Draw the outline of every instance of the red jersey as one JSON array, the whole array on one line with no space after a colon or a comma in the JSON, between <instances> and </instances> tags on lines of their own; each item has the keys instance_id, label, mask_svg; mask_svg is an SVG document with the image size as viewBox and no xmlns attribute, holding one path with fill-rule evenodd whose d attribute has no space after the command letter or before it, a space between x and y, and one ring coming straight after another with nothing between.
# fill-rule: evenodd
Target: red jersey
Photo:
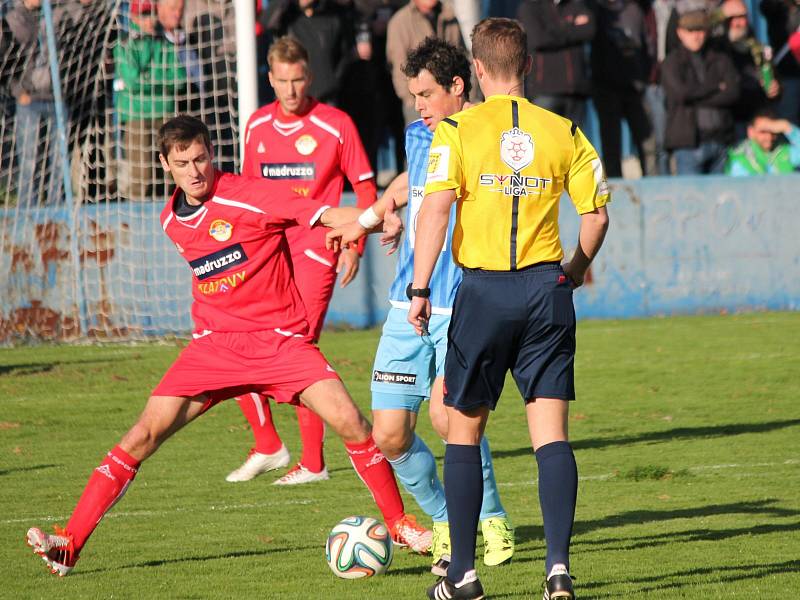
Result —
<instances>
[{"instance_id":1,"label":"red jersey","mask_svg":"<svg viewBox=\"0 0 800 600\"><path fill-rule=\"evenodd\" d=\"M310 110L300 117L284 115L277 101L262 107L251 116L245 131L245 151L242 170L243 175L263 177L281 185L285 196L301 196L317 198L329 206L339 206L345 177L354 185L375 178L354 123L346 113L312 99ZM335 267L337 254L325 248L325 231L320 228L312 229L303 225L287 229L286 234L292 255L306 254L315 259L322 258ZM358 197L358 206L365 208L371 205L374 199Z\"/></svg>"},{"instance_id":2,"label":"red jersey","mask_svg":"<svg viewBox=\"0 0 800 600\"><path fill-rule=\"evenodd\" d=\"M189 217L180 217L174 213L173 208L178 189L160 214L162 227L192 269L193 320L200 335L207 332L244 332L270 330L289 336L305 336L308 329L304 305L294 284L285 233L286 229L299 223L311 228L327 207L312 198L287 198L284 187L272 181L216 172L214 187L208 200Z\"/></svg>"}]
</instances>

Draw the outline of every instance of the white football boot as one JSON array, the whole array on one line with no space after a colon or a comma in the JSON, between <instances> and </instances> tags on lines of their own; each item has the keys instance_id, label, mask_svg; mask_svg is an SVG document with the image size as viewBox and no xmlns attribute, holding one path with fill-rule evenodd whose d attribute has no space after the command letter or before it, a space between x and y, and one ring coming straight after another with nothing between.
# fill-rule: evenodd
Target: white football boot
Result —
<instances>
[{"instance_id":1,"label":"white football boot","mask_svg":"<svg viewBox=\"0 0 800 600\"><path fill-rule=\"evenodd\" d=\"M242 482L251 480L261 474L273 470L286 467L290 461L290 454L285 446L281 444L281 448L276 452L272 454L264 454L251 450L243 465L238 468L227 475L226 481L231 482Z\"/></svg>"}]
</instances>

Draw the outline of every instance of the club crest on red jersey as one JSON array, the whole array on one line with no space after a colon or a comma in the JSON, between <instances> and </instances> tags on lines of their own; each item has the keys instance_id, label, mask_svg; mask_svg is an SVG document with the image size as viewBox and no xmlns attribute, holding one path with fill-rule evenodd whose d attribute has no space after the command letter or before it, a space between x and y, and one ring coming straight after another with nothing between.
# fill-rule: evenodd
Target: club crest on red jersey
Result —
<instances>
[{"instance_id":1,"label":"club crest on red jersey","mask_svg":"<svg viewBox=\"0 0 800 600\"><path fill-rule=\"evenodd\" d=\"M516 172L520 171L532 163L534 158L534 144L531 135L516 127L502 133L501 140L500 156L503 162Z\"/></svg>"},{"instance_id":2,"label":"club crest on red jersey","mask_svg":"<svg viewBox=\"0 0 800 600\"><path fill-rule=\"evenodd\" d=\"M216 219L211 224L209 228L209 235L217 241L222 242L228 241L231 237L233 229L232 225L226 221L221 219Z\"/></svg>"},{"instance_id":3,"label":"club crest on red jersey","mask_svg":"<svg viewBox=\"0 0 800 600\"><path fill-rule=\"evenodd\" d=\"M309 134L304 134L298 138L295 142L295 147L298 152L302 155L307 156L313 153L318 145L317 141Z\"/></svg>"}]
</instances>

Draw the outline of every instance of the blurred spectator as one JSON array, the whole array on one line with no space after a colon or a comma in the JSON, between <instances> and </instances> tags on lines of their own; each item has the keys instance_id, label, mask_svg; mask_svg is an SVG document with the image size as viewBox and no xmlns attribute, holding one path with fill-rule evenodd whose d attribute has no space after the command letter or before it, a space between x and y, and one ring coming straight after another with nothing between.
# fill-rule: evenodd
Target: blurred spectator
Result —
<instances>
[{"instance_id":1,"label":"blurred spectator","mask_svg":"<svg viewBox=\"0 0 800 600\"><path fill-rule=\"evenodd\" d=\"M591 91L591 81L589 77L584 43L591 41L595 34L595 17L583 0L525 0L519 7L518 18L527 32L528 50L533 59L532 73L526 78L526 95L529 100L539 106L569 119L584 129L587 99Z\"/></svg>"},{"instance_id":2,"label":"blurred spectator","mask_svg":"<svg viewBox=\"0 0 800 600\"><path fill-rule=\"evenodd\" d=\"M378 171L378 148L385 140L394 139L394 161L400 171L404 171L405 151L405 126L401 101L395 93L390 71L387 65L386 47L388 24L394 14L406 4L408 0L354 0L358 23L357 42L357 62L346 71L342 87L342 107L355 122L371 162L378 173L379 185L387 183L396 173ZM368 33L369 45L364 41ZM368 66L362 63L368 61Z\"/></svg>"},{"instance_id":3,"label":"blurred spectator","mask_svg":"<svg viewBox=\"0 0 800 600\"><path fill-rule=\"evenodd\" d=\"M132 200L144 200L167 194L166 176L156 161L158 129L166 117L173 115L186 91L187 73L180 59L178 48L170 39L176 35L182 21L183 0L160 0L156 7L156 18L152 15L153 5L147 0L132 0L130 7L130 27L127 39L123 39L114 49L117 93L115 103L124 138L125 162L127 169L127 185L122 186L122 195Z\"/></svg>"},{"instance_id":4,"label":"blurred spectator","mask_svg":"<svg viewBox=\"0 0 800 600\"><path fill-rule=\"evenodd\" d=\"M794 0L761 0L760 9L767 22L768 38L773 50L775 71L782 87L777 110L779 116L795 123L800 121L800 3ZM788 52L790 46L790 39L794 51Z\"/></svg>"},{"instance_id":5,"label":"blurred spectator","mask_svg":"<svg viewBox=\"0 0 800 600\"><path fill-rule=\"evenodd\" d=\"M308 93L325 104L336 104L339 91L342 72L353 51L354 43L353 15L348 9L332 0L271 0L260 18L261 24L276 38L287 34L297 40L307 49L310 59L310 69L314 76Z\"/></svg>"},{"instance_id":6,"label":"blurred spectator","mask_svg":"<svg viewBox=\"0 0 800 600\"><path fill-rule=\"evenodd\" d=\"M471 37L473 29L482 18L483 4L483 0L452 0L455 15L460 27L461 32L466 46L469 53L471 53Z\"/></svg>"},{"instance_id":7,"label":"blurred spectator","mask_svg":"<svg viewBox=\"0 0 800 600\"><path fill-rule=\"evenodd\" d=\"M761 111L756 113L747 129L747 138L728 152L728 157L725 172L733 176L743 176L767 174L785 174L794 172L800 164L800 130L785 119L776 119L773 111Z\"/></svg>"},{"instance_id":8,"label":"blurred spectator","mask_svg":"<svg viewBox=\"0 0 800 600\"><path fill-rule=\"evenodd\" d=\"M591 64L594 93L593 97L599 120L603 162L609 177L621 177L621 124L623 118L627 121L641 164L645 154L644 142L653 140L651 125L644 106L644 93L650 78L651 67L655 49L650 46L645 19L645 13L640 4L634 0L596 0L597 31L592 46ZM641 172L646 172L644 163Z\"/></svg>"},{"instance_id":9,"label":"blurred spectator","mask_svg":"<svg viewBox=\"0 0 800 600\"><path fill-rule=\"evenodd\" d=\"M200 115L210 130L212 144L215 149L215 161L220 169L226 172L234 172L236 168L235 158L238 154L238 142L235 138L234 123L231 117L231 90L237 89L236 71L235 15L233 6L230 2L199 0L188 0L183 16L188 30L185 49L179 55L187 66L197 61L199 67L193 71L198 79L194 87L198 90L199 106L190 107L192 114Z\"/></svg>"},{"instance_id":10,"label":"blurred spectator","mask_svg":"<svg viewBox=\"0 0 800 600\"><path fill-rule=\"evenodd\" d=\"M394 100L396 110L400 111L390 83L387 90L388 73L383 62L383 68L372 60L375 46L372 42L372 35L367 23L362 22L356 35L356 54L346 66L342 74L339 98L339 107L349 115L355 124L373 170L377 173L377 155L390 102Z\"/></svg>"},{"instance_id":11,"label":"blurred spectator","mask_svg":"<svg viewBox=\"0 0 800 600\"><path fill-rule=\"evenodd\" d=\"M738 99L732 108L734 121L735 137L737 141L744 138L748 125L756 111L765 105L768 101L777 97L780 91L780 86L773 73L768 54L752 32L748 19L747 8L743 0L725 0L720 7L726 23L724 35L714 41L714 47L725 53L731 58L740 77L740 91Z\"/></svg>"},{"instance_id":12,"label":"blurred spectator","mask_svg":"<svg viewBox=\"0 0 800 600\"><path fill-rule=\"evenodd\" d=\"M645 107L652 129L651 139L645 145L645 172L650 175L670 175L669 155L666 149L664 140L666 125L666 102L664 90L661 81L661 66L666 56L668 23L676 5L675 0L653 0L645 16L647 34L650 40L650 45L655 48L654 60L652 64L649 81L644 94Z\"/></svg>"},{"instance_id":13,"label":"blurred spectator","mask_svg":"<svg viewBox=\"0 0 800 600\"><path fill-rule=\"evenodd\" d=\"M724 17L719 9L719 5L722 0L675 0L673 9L667 25L666 40L666 53L668 54L673 50L681 46L677 33L678 20L681 15L701 11L706 13L709 19L708 24L708 37L720 37L724 35L725 29Z\"/></svg>"},{"instance_id":14,"label":"blurred spectator","mask_svg":"<svg viewBox=\"0 0 800 600\"><path fill-rule=\"evenodd\" d=\"M466 48L452 4L447 0L410 0L406 6L397 11L388 24L387 41L387 59L390 65L395 93L402 100L404 119L406 125L418 119L419 115L414 107L414 101L408 89L406 77L402 74L402 67L405 63L407 53L418 45L427 37L435 36L461 48Z\"/></svg>"},{"instance_id":15,"label":"blurred spectator","mask_svg":"<svg viewBox=\"0 0 800 600\"><path fill-rule=\"evenodd\" d=\"M666 144L674 153L677 174L696 174L722 172L727 148L733 137L733 121L731 108L738 98L739 88L739 79L732 61L724 54L707 47L706 42L709 23L708 15L702 10L680 15L677 31L681 46L669 53L662 66L662 80L667 100L667 117Z\"/></svg>"},{"instance_id":16,"label":"blurred spectator","mask_svg":"<svg viewBox=\"0 0 800 600\"><path fill-rule=\"evenodd\" d=\"M14 138L18 172L17 185L18 205L27 206L57 202L63 199L63 164L56 141L56 117L45 25L41 7L41 0L18 0L4 18L23 59L22 67L14 73L11 83L11 92L16 101L16 112ZM53 8L53 18L57 44L72 20L79 18L77 3L68 5L74 12L73 16L63 7ZM44 155L40 157L40 140L47 140Z\"/></svg>"}]
</instances>

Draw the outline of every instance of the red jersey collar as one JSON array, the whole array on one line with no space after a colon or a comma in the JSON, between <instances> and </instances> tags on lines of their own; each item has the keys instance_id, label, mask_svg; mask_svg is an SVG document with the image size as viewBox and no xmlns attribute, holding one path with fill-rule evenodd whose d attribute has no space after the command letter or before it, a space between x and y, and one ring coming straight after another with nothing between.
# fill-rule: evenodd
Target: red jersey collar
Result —
<instances>
[{"instance_id":1,"label":"red jersey collar","mask_svg":"<svg viewBox=\"0 0 800 600\"><path fill-rule=\"evenodd\" d=\"M285 114L283 111L279 101L277 100L274 101L274 109L273 113L276 120L279 120L284 123L287 122L291 122L295 120L301 120L313 112L319 103L319 102L316 98L309 96L308 98L310 101L308 108L305 112L299 115L291 114Z\"/></svg>"},{"instance_id":2,"label":"red jersey collar","mask_svg":"<svg viewBox=\"0 0 800 600\"><path fill-rule=\"evenodd\" d=\"M211 189L206 199L203 203L203 205L215 196L221 177L226 174L220 170L215 168L214 171L214 181ZM170 210L174 215L174 203L179 193L184 192L180 187L176 186L175 190L168 200L168 205Z\"/></svg>"}]
</instances>

